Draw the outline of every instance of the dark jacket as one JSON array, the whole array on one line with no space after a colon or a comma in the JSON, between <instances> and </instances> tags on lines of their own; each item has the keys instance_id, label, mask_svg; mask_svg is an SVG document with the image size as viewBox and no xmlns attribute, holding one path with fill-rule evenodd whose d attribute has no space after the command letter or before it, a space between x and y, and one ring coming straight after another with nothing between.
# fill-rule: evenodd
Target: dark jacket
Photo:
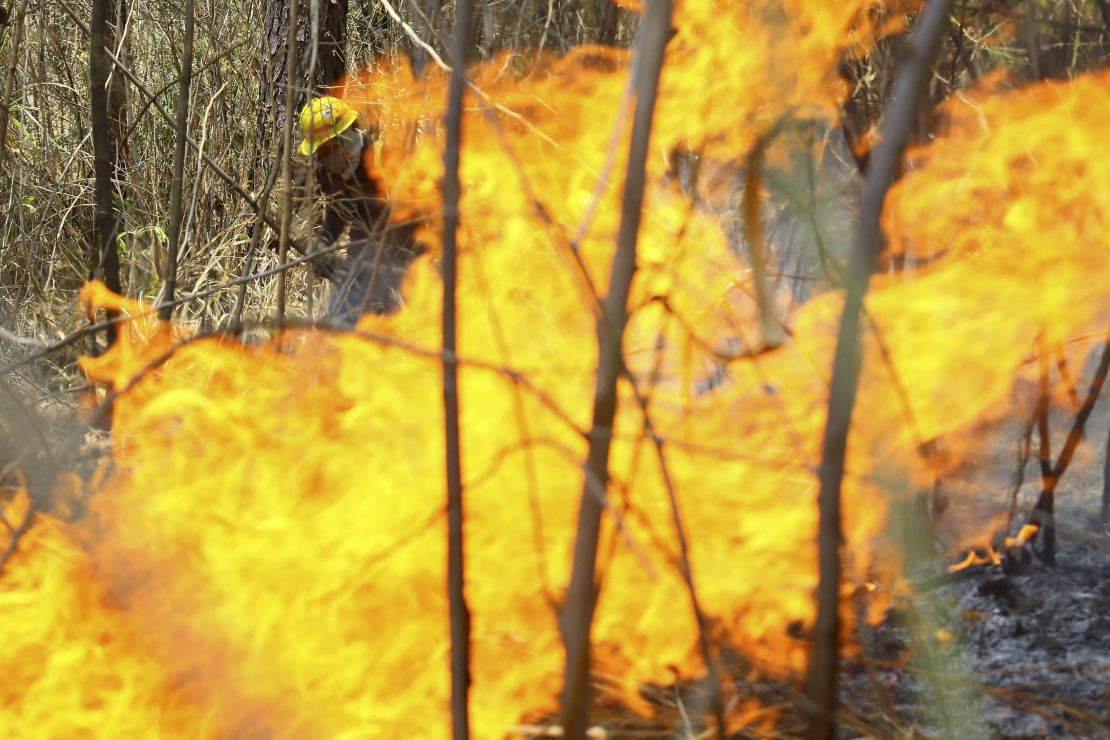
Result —
<instances>
[{"instance_id":1,"label":"dark jacket","mask_svg":"<svg viewBox=\"0 0 1110 740\"><path fill-rule=\"evenodd\" d=\"M319 237L326 247L332 246L348 226L350 240L345 261L336 278L336 292L328 309L328 317L338 322L353 325L362 313L390 314L401 308L400 286L410 263L426 250L414 240L415 224L390 224L388 204L379 181L360 165L349 178L338 177L318 163L316 170L317 181L325 198L325 218ZM369 145L369 137L365 137L364 154Z\"/></svg>"}]
</instances>

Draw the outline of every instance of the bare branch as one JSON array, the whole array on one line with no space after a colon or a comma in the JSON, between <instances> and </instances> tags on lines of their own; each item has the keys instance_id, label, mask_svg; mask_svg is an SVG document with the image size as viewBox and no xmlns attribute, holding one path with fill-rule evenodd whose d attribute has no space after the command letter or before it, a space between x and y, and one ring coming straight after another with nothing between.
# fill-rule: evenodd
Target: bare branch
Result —
<instances>
[{"instance_id":1,"label":"bare branch","mask_svg":"<svg viewBox=\"0 0 1110 740\"><path fill-rule=\"evenodd\" d=\"M1110 371L1110 336L1108 336L1103 348L1102 356L1082 405L1076 415L1062 449L1054 465L1049 464L1049 474L1043 478L1043 488L1030 518L1031 522L1041 525L1042 546L1041 556L1045 563L1050 566L1055 564L1055 547L1054 494L1059 481L1070 465L1076 449L1084 434L1085 425L1101 393L1102 388ZM1042 467L1046 464L1042 457Z\"/></svg>"}]
</instances>

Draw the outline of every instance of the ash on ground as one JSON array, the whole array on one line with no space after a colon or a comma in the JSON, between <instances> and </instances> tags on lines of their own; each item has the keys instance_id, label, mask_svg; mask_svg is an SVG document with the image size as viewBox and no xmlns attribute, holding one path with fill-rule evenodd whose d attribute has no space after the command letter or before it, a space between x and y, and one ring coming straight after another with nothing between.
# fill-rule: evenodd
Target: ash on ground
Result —
<instances>
[{"instance_id":1,"label":"ash on ground","mask_svg":"<svg viewBox=\"0 0 1110 740\"><path fill-rule=\"evenodd\" d=\"M1107 735L1110 724L1110 588L1110 554L1104 545L1080 540L1073 533L1059 544L1056 567L1047 567L1035 559L1012 575L993 571L946 586L943 594L954 601L958 614L964 619L965 648L984 687L982 705L986 718L998 734L1007 737L1082 736Z\"/></svg>"},{"instance_id":2,"label":"ash on ground","mask_svg":"<svg viewBox=\"0 0 1110 740\"><path fill-rule=\"evenodd\" d=\"M869 669L862 661L851 664L843 688L843 705L860 716L859 728L871 727L874 732L846 732L845 738L868 734L896 736L1033 738L1110 736L1110 577L1110 539L1103 534L1079 538L1073 533L1058 543L1057 565L1049 568L1033 556L1008 570L996 565L957 575L945 585L929 589L869 634ZM925 661L910 656L928 653Z\"/></svg>"},{"instance_id":3,"label":"ash on ground","mask_svg":"<svg viewBox=\"0 0 1110 740\"><path fill-rule=\"evenodd\" d=\"M1055 566L1046 565L1036 552L1043 546L1039 538L1005 554L1000 565L974 566L964 571L926 581L913 599L891 613L883 624L863 636L866 658L848 664L842 687L842 706L859 720L845 729L844 738L865 736L985 738L1110 737L1110 529L1099 520L1105 435L1110 409L1104 409L1078 466L1067 475L1057 498ZM1022 487L1018 512L1028 512L1039 486L1039 475L1033 472Z\"/></svg>"}]
</instances>

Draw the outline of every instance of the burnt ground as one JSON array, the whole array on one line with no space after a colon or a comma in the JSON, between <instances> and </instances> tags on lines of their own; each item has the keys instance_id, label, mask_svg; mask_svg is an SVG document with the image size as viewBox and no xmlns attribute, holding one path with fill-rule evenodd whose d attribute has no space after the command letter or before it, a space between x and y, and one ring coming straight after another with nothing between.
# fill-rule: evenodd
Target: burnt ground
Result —
<instances>
[{"instance_id":1,"label":"burnt ground","mask_svg":"<svg viewBox=\"0 0 1110 740\"><path fill-rule=\"evenodd\" d=\"M1110 414L1110 393L1105 391L1086 426L1087 434L1060 483L1056 498L1056 565L1047 565L1039 554L1040 540L1008 552L1001 565L977 566L947 577L934 570L914 575L922 585L916 597L890 614L885 622L865 636L869 658L849 664L842 692L844 708L860 718L859 727L844 728L843 737L897 736L1033 738L1048 737L1110 737L1110 528L1099 520ZM1042 488L1035 430L1032 436L1032 452L1018 484L1020 425L998 431L979 459L970 461L965 471L940 485L955 505L942 516L939 531L943 533L946 518L957 531L970 520L1003 514L1013 502L1016 513L1010 535L1024 523ZM1054 459L1066 438L1076 406L1063 406L1052 413L1052 452Z\"/></svg>"},{"instance_id":2,"label":"burnt ground","mask_svg":"<svg viewBox=\"0 0 1110 740\"><path fill-rule=\"evenodd\" d=\"M1066 535L1059 544L1057 565L1050 568L1032 556L1010 573L996 566L975 569L918 597L916 607L926 614L911 616L909 607L895 612L870 635L869 668L860 660L848 666L843 695L844 707L860 717L857 728L846 728L844 737L874 736L993 737L997 738L1110 737L1110 577L1110 537L1096 544ZM909 657L921 653L922 644L932 655L928 662Z\"/></svg>"},{"instance_id":3,"label":"burnt ground","mask_svg":"<svg viewBox=\"0 0 1110 740\"><path fill-rule=\"evenodd\" d=\"M1067 734L1078 736L1106 735L1110 726L1110 623L1110 554L1101 543L1097 545L1067 536L1059 549L1057 565L1051 568L1035 561L1016 575L989 573L948 588L960 615L965 619L966 647L983 684L1001 690L984 698L983 707L992 727L1005 737L1036 737Z\"/></svg>"}]
</instances>

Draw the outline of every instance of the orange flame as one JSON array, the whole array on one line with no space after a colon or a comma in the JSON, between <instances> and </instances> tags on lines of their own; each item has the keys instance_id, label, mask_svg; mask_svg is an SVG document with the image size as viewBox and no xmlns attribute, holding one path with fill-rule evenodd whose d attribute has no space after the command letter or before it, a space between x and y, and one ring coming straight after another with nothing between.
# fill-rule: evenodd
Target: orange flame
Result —
<instances>
[{"instance_id":1,"label":"orange flame","mask_svg":"<svg viewBox=\"0 0 1110 740\"><path fill-rule=\"evenodd\" d=\"M19 609L4 612L0 664L15 678L0 708L0 725L34 727L41 737L72 716L105 734L307 737L445 737L448 692L439 343L440 283L432 259L416 262L405 284L406 310L392 318L365 317L361 336L295 331L257 350L215 338L189 343L116 400L113 432L115 468L91 502L92 516L72 529L44 516L10 565L2 593ZM625 63L620 52L581 50L562 60L543 60L532 79L494 63L473 75L483 89L529 123L500 112L498 128L473 112L463 157L464 227L459 303L468 597L473 614L473 721L476 737L497 737L553 708L563 660L555 609L567 580L596 356L590 285L603 285L618 221L619 159L606 144L625 81L615 72L585 70L600 57ZM665 439L663 459L643 433L645 419L630 388L621 389L603 555L604 585L593 633L598 671L629 706L640 707L639 686L703 674L667 505L668 480L681 504L699 596L715 633L772 671L800 671L809 647L786 626L813 624L815 477L840 296L829 294L807 303L792 318L792 338L773 354L729 362L726 385L695 395L696 368L753 331L754 308L744 291L746 275L716 224L664 183L650 193L625 349L629 367L650 395L652 423ZM871 322L844 494L845 593L878 581L868 600L872 619L879 616L901 584L900 548L884 539L889 503L933 475L944 461L920 459L920 443L1004 414L1014 375L1038 331L1062 339L1106 322L1110 257L1104 245L1110 166L1098 156L1110 106L1104 75L950 105L955 134L933 144L889 198L886 224L891 241L912 254L939 257L914 275L878 278L867 306ZM668 151L685 146L720 155L753 142L761 124L808 100L835 101L840 93L829 72L840 50L869 36L864 3L759 3L745 3L725 18L719 4L686 2L667 69L651 173L661 183ZM435 214L440 142L424 103L442 99L436 78L422 88L394 69L347 85L348 96L380 91L367 106L384 133L375 168L404 216ZM91 378L124 387L149 359L140 344L85 367ZM771 46L785 27L799 51L783 75L784 46ZM951 195L971 184L977 201L969 206ZM1083 172L1085 188L1058 181Z\"/></svg>"},{"instance_id":2,"label":"orange flame","mask_svg":"<svg viewBox=\"0 0 1110 740\"><path fill-rule=\"evenodd\" d=\"M87 375L109 384L115 389L123 389L134 376L149 363L165 355L173 347L174 332L172 326L158 321L156 313L148 306L143 305L139 302L115 295L102 282L94 281L84 286L79 294L78 303L86 307L87 318L92 321L98 309L104 309L119 316L117 336L111 351L97 357L85 356L78 360L79 368Z\"/></svg>"},{"instance_id":3,"label":"orange flame","mask_svg":"<svg viewBox=\"0 0 1110 740\"><path fill-rule=\"evenodd\" d=\"M1020 530L1017 535L1005 537L1002 545L997 551L990 544L982 551L973 550L968 552L964 560L959 563L949 566L948 573L955 573L974 566L983 565L993 565L998 566L1002 565L1002 556L1006 553L1015 549L1031 541L1039 531L1039 527L1034 524L1025 524Z\"/></svg>"}]
</instances>

